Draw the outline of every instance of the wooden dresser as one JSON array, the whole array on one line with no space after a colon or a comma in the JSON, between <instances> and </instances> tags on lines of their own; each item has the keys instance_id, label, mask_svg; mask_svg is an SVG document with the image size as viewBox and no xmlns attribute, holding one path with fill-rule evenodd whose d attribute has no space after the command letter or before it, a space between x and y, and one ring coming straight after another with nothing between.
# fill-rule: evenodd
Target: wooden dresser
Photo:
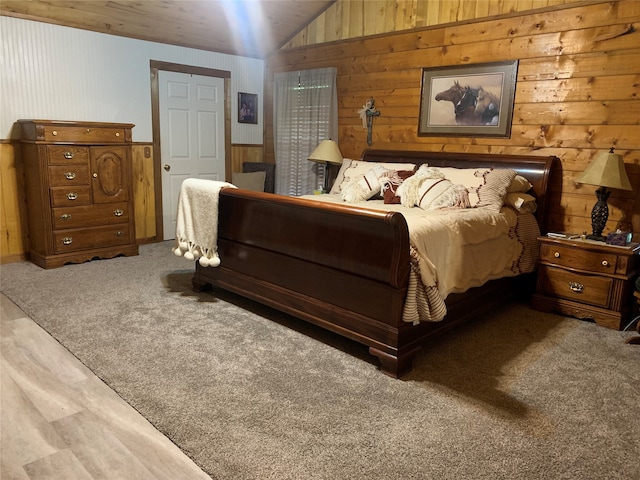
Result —
<instances>
[{"instance_id":1,"label":"wooden dresser","mask_svg":"<svg viewBox=\"0 0 640 480\"><path fill-rule=\"evenodd\" d=\"M120 255L138 255L135 237L132 185L132 124L38 120L19 120L27 196L31 261L44 268L60 267L67 263L79 263L98 258L110 258Z\"/></svg>"},{"instance_id":2,"label":"wooden dresser","mask_svg":"<svg viewBox=\"0 0 640 480\"><path fill-rule=\"evenodd\" d=\"M536 294L532 298L532 308L544 311L554 310L563 314L585 319L591 319L601 326L621 330L631 319L634 301L633 297L634 283L640 264L640 244L634 243L624 246L614 246L601 242L580 239L570 240L540 237L541 247Z\"/></svg>"}]
</instances>

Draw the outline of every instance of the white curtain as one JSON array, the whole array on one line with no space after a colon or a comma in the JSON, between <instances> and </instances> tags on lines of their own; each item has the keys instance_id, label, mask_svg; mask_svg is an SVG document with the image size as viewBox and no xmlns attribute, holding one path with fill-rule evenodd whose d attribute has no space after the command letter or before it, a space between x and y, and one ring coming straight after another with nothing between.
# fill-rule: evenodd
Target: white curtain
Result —
<instances>
[{"instance_id":1,"label":"white curtain","mask_svg":"<svg viewBox=\"0 0 640 480\"><path fill-rule=\"evenodd\" d=\"M329 139L337 140L338 126L336 79L337 68L325 68L311 70L277 73L274 80L274 140L276 167L275 193L292 196L296 196L310 194L324 185L325 170L324 165L309 161L308 157L322 140Z\"/></svg>"}]
</instances>

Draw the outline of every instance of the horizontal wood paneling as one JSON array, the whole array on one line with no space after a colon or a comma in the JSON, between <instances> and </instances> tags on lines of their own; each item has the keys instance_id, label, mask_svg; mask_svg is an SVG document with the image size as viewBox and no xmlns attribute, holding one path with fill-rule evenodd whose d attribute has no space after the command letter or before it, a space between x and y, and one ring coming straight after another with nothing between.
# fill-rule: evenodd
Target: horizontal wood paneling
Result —
<instances>
[{"instance_id":1,"label":"horizontal wood paneling","mask_svg":"<svg viewBox=\"0 0 640 480\"><path fill-rule=\"evenodd\" d=\"M305 46L328 42L403 30L438 25L453 22L461 22L485 17L574 3L579 0L405 0L339 0L331 6L312 23L284 46L287 48Z\"/></svg>"},{"instance_id":2,"label":"horizontal wood paneling","mask_svg":"<svg viewBox=\"0 0 640 480\"><path fill-rule=\"evenodd\" d=\"M339 144L345 157L358 158L366 145L366 133L357 112L368 98L373 97L382 115L374 119L372 148L380 148L555 155L561 158L551 185L552 229L591 232L590 213L595 202L594 187L575 184L574 180L596 155L614 146L623 157L633 186L634 192L614 192L609 200L610 216L606 231L614 229L620 220L634 218L634 230L640 234L640 114L640 33L634 25L640 23L640 2L632 0L580 2L522 14L511 14L479 21L445 25L314 45L311 39L306 39L307 46L283 50L267 60L265 96L270 97L274 72L333 66L338 68ZM422 68L476 64L519 59L511 138L469 137L418 137L417 132L421 87ZM343 31L344 17L336 13L343 2L338 1L320 20L326 31ZM273 162L272 115L269 97L265 109L266 128L265 159ZM361 7L367 12L382 2L363 2ZM445 3L471 9L466 1ZM511 2L523 7L525 2ZM390 2L397 5L412 2Z\"/></svg>"}]
</instances>

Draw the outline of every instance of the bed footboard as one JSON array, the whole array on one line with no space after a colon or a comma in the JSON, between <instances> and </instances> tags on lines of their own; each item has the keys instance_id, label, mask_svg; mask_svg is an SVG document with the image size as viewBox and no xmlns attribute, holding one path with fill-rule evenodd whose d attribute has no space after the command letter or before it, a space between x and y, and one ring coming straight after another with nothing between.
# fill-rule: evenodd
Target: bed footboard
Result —
<instances>
[{"instance_id":1,"label":"bed footboard","mask_svg":"<svg viewBox=\"0 0 640 480\"><path fill-rule=\"evenodd\" d=\"M409 239L406 221L402 215L340 205L327 204L301 199L234 189L224 189L220 192L218 223L218 247L221 263L219 267L202 267L197 262L193 282L194 288L201 290L210 285L232 291L372 347L374 355L386 357L383 366L389 375L398 376L410 367L415 348L405 350L400 344L399 330L404 326L402 315L409 274Z\"/></svg>"}]
</instances>

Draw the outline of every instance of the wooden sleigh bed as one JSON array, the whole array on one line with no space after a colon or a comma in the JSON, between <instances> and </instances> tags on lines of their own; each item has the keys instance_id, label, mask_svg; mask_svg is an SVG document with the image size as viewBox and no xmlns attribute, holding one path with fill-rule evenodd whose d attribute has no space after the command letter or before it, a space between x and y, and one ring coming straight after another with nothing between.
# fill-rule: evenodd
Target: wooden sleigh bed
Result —
<instances>
[{"instance_id":1,"label":"wooden sleigh bed","mask_svg":"<svg viewBox=\"0 0 640 480\"><path fill-rule=\"evenodd\" d=\"M381 370L396 379L411 370L414 357L426 340L464 322L475 318L504 303L511 293L523 293L534 285L530 274L494 280L461 293L451 293L446 299L447 315L442 321L413 323L403 322L403 308L408 287L410 264L409 234L406 221L400 213L376 211L339 204L328 204L297 198L224 187L219 194L218 217L218 248L221 264L216 267L204 267L197 262L192 282L194 290L201 291L213 287L228 290L312 323L367 346L371 354L378 358ZM368 162L428 164L432 166L464 168L490 167L512 169L530 181L537 205L536 217L541 231L546 233L547 188L553 157L377 150L366 150L361 159Z\"/></svg>"}]
</instances>

